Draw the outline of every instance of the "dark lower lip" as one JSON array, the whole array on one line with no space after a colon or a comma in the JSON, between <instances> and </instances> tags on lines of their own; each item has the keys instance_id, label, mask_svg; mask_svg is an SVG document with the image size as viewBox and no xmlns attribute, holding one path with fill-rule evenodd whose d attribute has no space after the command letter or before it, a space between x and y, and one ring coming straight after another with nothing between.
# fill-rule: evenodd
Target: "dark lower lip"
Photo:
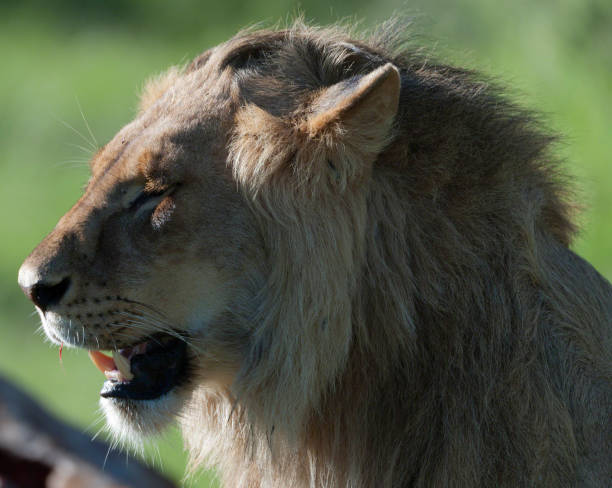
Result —
<instances>
[{"instance_id":1,"label":"dark lower lip","mask_svg":"<svg viewBox=\"0 0 612 488\"><path fill-rule=\"evenodd\" d=\"M130 365L134 376L133 380L120 382L112 380L106 380L100 393L100 397L107 398L134 400L156 400L187 381L189 370L189 364L186 341L165 335L152 336L150 344L145 353L135 355L131 358Z\"/></svg>"}]
</instances>

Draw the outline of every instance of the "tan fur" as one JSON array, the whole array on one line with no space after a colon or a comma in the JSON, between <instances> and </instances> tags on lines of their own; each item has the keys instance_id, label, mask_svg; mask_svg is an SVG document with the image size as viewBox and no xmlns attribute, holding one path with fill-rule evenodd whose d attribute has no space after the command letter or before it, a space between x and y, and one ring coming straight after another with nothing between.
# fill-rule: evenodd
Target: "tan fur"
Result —
<instances>
[{"instance_id":1,"label":"tan fur","mask_svg":"<svg viewBox=\"0 0 612 488\"><path fill-rule=\"evenodd\" d=\"M181 70L177 67L171 67L163 73L150 78L145 85L140 96L139 111L138 109L139 115L143 113L159 99L177 80L181 74Z\"/></svg>"},{"instance_id":2,"label":"tan fur","mask_svg":"<svg viewBox=\"0 0 612 488\"><path fill-rule=\"evenodd\" d=\"M401 25L388 24L370 38L353 39L341 28L318 29L298 23L285 31L245 32L203 54L184 70L175 70L145 90L138 118L126 127L94 158L90 182L84 196L23 264L20 282L72 280L67 294L45 319L45 328L53 339L84 347L112 348L134 343L158 329L189 332L193 376L162 403L121 409L108 404L109 421L128 436L160 429L171 415L179 418L194 468L216 465L226 487L607 486L612 477L610 436L612 286L569 249L574 229L566 188L549 149L552 140L530 115L506 100L497 88L472 72L427 61L404 47ZM143 189L169 192L160 201L136 210L130 203ZM115 309L127 310L133 320L112 323Z\"/></svg>"}]
</instances>

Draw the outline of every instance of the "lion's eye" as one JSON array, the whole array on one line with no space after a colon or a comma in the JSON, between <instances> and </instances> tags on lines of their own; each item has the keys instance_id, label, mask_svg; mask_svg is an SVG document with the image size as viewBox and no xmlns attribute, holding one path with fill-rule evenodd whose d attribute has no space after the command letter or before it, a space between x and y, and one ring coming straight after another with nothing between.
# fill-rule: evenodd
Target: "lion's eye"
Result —
<instances>
[{"instance_id":1,"label":"lion's eye","mask_svg":"<svg viewBox=\"0 0 612 488\"><path fill-rule=\"evenodd\" d=\"M129 204L130 209L136 209L147 203L157 199L165 195L166 191L149 192L143 191Z\"/></svg>"},{"instance_id":2,"label":"lion's eye","mask_svg":"<svg viewBox=\"0 0 612 488\"><path fill-rule=\"evenodd\" d=\"M167 195L169 195L174 188L174 186L161 191L149 191L143 190L129 203L129 210L141 212L139 211L151 210L157 206Z\"/></svg>"}]
</instances>

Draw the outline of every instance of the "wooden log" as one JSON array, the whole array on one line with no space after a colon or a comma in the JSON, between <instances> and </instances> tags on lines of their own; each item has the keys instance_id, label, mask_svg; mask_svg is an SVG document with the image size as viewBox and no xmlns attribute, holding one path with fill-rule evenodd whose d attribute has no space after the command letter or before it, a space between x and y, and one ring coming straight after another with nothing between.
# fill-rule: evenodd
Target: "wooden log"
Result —
<instances>
[{"instance_id":1,"label":"wooden log","mask_svg":"<svg viewBox=\"0 0 612 488\"><path fill-rule=\"evenodd\" d=\"M50 414L32 398L16 386L0 376L0 488L33 488L37 487L60 488L108 488L129 487L170 488L175 486L172 482L131 456L110 449L108 444L99 440L91 440L88 436Z\"/></svg>"}]
</instances>

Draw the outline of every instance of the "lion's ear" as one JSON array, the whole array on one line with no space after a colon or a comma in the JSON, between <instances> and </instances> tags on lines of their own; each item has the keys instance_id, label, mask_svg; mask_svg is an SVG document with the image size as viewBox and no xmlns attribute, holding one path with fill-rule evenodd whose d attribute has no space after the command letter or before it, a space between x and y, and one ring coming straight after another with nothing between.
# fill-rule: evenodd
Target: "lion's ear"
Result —
<instances>
[{"instance_id":1,"label":"lion's ear","mask_svg":"<svg viewBox=\"0 0 612 488\"><path fill-rule=\"evenodd\" d=\"M289 120L275 116L254 104L248 104L236 114L236 128L230 149L235 175L244 186L260 193L265 183L277 177L276 182L283 180L295 187L286 195L296 195L298 189L311 197L314 193L329 190L338 192L367 179L373 162L390 141L392 134L392 126L399 106L400 74L392 64L386 64L364 75L353 77L325 88L316 94L302 118Z\"/></svg>"},{"instance_id":2,"label":"lion's ear","mask_svg":"<svg viewBox=\"0 0 612 488\"><path fill-rule=\"evenodd\" d=\"M328 134L334 137L333 132L340 138L351 138L355 145L366 144L382 145L386 141L390 129L398 109L400 89L400 75L398 69L389 62L366 75L354 77L342 81L324 90L311 106L312 114L306 121L306 131L312 137Z\"/></svg>"}]
</instances>

